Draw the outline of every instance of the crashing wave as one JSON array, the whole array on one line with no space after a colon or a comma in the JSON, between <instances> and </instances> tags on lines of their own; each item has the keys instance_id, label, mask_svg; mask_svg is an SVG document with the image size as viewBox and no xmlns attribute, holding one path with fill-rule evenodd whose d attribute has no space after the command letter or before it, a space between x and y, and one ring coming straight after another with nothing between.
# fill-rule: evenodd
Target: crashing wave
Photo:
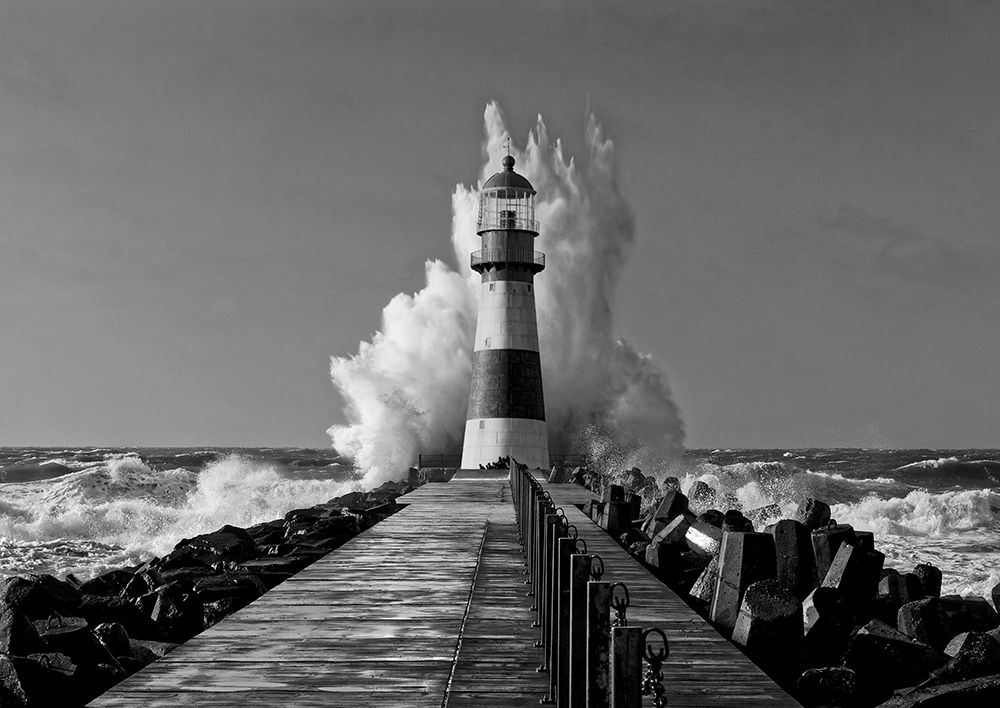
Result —
<instances>
[{"instance_id":1,"label":"crashing wave","mask_svg":"<svg viewBox=\"0 0 1000 708\"><path fill-rule=\"evenodd\" d=\"M101 557L116 555L119 562L127 558L136 560L166 552L181 538L210 531L224 524L246 526L283 516L288 510L324 502L357 486L355 480L287 478L276 466L236 455L225 456L198 473L182 468L155 471L136 455L116 456L100 464L50 480L3 486L4 500L0 505L0 540L5 542L3 567L16 563L18 553L24 560L47 544L80 538L95 544L93 552Z\"/></svg>"}]
</instances>

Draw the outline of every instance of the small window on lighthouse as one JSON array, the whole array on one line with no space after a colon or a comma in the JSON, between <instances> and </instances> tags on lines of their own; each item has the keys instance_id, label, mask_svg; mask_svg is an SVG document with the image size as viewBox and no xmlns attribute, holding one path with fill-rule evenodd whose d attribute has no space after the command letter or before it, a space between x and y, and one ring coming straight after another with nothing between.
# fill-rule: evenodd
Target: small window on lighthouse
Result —
<instances>
[{"instance_id":1,"label":"small window on lighthouse","mask_svg":"<svg viewBox=\"0 0 1000 708\"><path fill-rule=\"evenodd\" d=\"M485 345L487 348L491 347L491 337L486 337L485 340Z\"/></svg>"},{"instance_id":2,"label":"small window on lighthouse","mask_svg":"<svg viewBox=\"0 0 1000 708\"><path fill-rule=\"evenodd\" d=\"M481 420L479 422L479 427L480 429L484 429L485 427L485 421Z\"/></svg>"},{"instance_id":3,"label":"small window on lighthouse","mask_svg":"<svg viewBox=\"0 0 1000 708\"><path fill-rule=\"evenodd\" d=\"M494 291L495 289L495 283L490 283L489 286L489 291Z\"/></svg>"}]
</instances>

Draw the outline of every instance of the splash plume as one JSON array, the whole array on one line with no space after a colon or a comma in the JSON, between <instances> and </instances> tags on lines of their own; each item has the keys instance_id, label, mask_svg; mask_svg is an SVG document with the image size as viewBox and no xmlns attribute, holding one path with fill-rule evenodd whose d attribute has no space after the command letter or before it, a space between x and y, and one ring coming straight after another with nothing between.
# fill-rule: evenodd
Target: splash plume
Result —
<instances>
[{"instance_id":1,"label":"splash plume","mask_svg":"<svg viewBox=\"0 0 1000 708\"><path fill-rule=\"evenodd\" d=\"M683 425L661 370L650 356L638 352L614 333L613 300L623 268L635 241L634 217L619 187L613 146L591 114L586 120L587 159L580 165L564 156L560 141L551 142L540 115L523 151L512 150L520 171L537 189L536 211L542 227L537 247L546 253L547 270L536 282L540 344L550 445L553 452L582 451L611 467L638 465L650 471L677 456L683 440ZM459 452L469 388L479 280L469 269L469 253L478 249L476 188L458 185L453 194L452 243L459 268L457 273L439 261L427 261L427 285L415 295L397 294L383 310L382 326L370 343L362 342L357 355L331 358L331 378L345 400L347 424L329 428L335 449L354 458L370 483L401 476L421 452ZM495 172L505 151L506 127L498 106L491 102L485 110L485 157L480 183Z\"/></svg>"}]
</instances>

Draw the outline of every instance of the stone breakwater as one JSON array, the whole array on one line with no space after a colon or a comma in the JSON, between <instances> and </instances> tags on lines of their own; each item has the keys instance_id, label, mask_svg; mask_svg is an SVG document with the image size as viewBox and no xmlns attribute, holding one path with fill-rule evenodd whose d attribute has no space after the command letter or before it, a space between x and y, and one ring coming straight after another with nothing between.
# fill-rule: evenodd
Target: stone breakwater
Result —
<instances>
[{"instance_id":1,"label":"stone breakwater","mask_svg":"<svg viewBox=\"0 0 1000 708\"><path fill-rule=\"evenodd\" d=\"M312 507L290 511L282 518L243 529L227 525L211 533L181 540L170 553L135 567L112 570L83 583L69 575L64 581L50 575L23 575L0 579L0 707L81 706L148 664L250 602L363 531L400 509L394 499L414 489L411 484L389 482L369 492L353 492Z\"/></svg>"},{"instance_id":2,"label":"stone breakwater","mask_svg":"<svg viewBox=\"0 0 1000 708\"><path fill-rule=\"evenodd\" d=\"M578 468L572 472L553 471L550 481L574 481L594 490L596 498L582 510L741 649L768 674L806 706L880 706L896 708L951 704L958 701L976 705L1000 705L1000 619L995 608L1000 601L1000 584L993 588L990 600L977 596L941 595L941 572L934 565L920 564L913 568L885 568L885 555L877 550L873 533L832 520L829 505L811 497L800 504L794 516L763 526L781 512L773 506L747 511L715 509L717 491L699 480L684 495L676 478L668 477L661 484L636 469L608 478Z\"/></svg>"}]
</instances>

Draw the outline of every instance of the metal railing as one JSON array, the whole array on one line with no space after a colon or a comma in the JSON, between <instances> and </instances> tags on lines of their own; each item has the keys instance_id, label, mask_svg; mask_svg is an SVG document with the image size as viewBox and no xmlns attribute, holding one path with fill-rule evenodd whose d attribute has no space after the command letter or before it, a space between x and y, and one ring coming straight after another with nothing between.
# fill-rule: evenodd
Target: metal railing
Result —
<instances>
[{"instance_id":1,"label":"metal railing","mask_svg":"<svg viewBox=\"0 0 1000 708\"><path fill-rule=\"evenodd\" d=\"M545 265L545 257L543 253L529 250L500 248L501 249L482 249L471 254L470 264L473 269L486 264L524 264L533 266L539 270L544 269Z\"/></svg>"},{"instance_id":2,"label":"metal railing","mask_svg":"<svg viewBox=\"0 0 1000 708\"><path fill-rule=\"evenodd\" d=\"M461 454L431 453L432 454L419 453L418 458L418 467L458 468L461 463ZM549 454L549 466L556 465L563 467L582 467L587 465L586 454L568 453L570 454Z\"/></svg>"}]
</instances>

